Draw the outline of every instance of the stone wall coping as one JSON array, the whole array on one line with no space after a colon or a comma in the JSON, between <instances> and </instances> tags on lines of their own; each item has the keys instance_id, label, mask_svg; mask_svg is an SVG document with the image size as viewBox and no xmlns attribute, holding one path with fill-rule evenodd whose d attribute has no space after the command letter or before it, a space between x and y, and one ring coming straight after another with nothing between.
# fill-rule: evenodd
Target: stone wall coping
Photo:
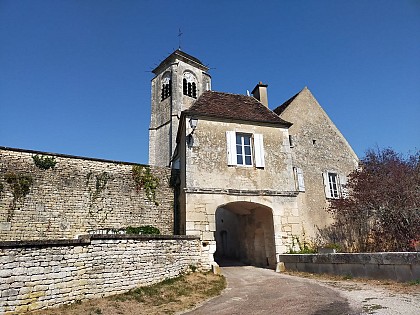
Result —
<instances>
[{"instance_id":1,"label":"stone wall coping","mask_svg":"<svg viewBox=\"0 0 420 315\"><path fill-rule=\"evenodd\" d=\"M123 234L90 234L92 235L88 235L90 239L94 239L96 240L100 239L109 240L109 239L114 240L125 240L129 239L140 240L192 240L197 239L197 240L201 239L197 236L193 235L143 235ZM83 235L78 238L82 238L86 236L85 235Z\"/></svg>"},{"instance_id":2,"label":"stone wall coping","mask_svg":"<svg viewBox=\"0 0 420 315\"><path fill-rule=\"evenodd\" d=\"M283 254L279 255L279 261L286 263L303 263L326 264L379 264L388 265L403 264L420 265L420 252L378 252L374 253L340 253L318 254Z\"/></svg>"},{"instance_id":3,"label":"stone wall coping","mask_svg":"<svg viewBox=\"0 0 420 315\"><path fill-rule=\"evenodd\" d=\"M96 158L79 156L47 152L34 150L15 148L0 146L0 150L19 152L42 155L46 155L50 156L66 158L92 161L110 163L114 164L131 165L138 165L147 166L149 165L139 163L129 162L111 160Z\"/></svg>"},{"instance_id":4,"label":"stone wall coping","mask_svg":"<svg viewBox=\"0 0 420 315\"><path fill-rule=\"evenodd\" d=\"M241 195L250 196L256 196L254 195L263 196L282 196L293 197L297 196L299 192L295 191L286 191L264 190L245 190L231 189L209 188L205 188L192 187L184 189L185 193L208 194L217 194L236 195L243 196Z\"/></svg>"},{"instance_id":5,"label":"stone wall coping","mask_svg":"<svg viewBox=\"0 0 420 315\"><path fill-rule=\"evenodd\" d=\"M94 234L90 235L80 235L78 239L59 239L37 240L11 241L0 241L0 248L13 248L36 247L52 247L75 246L89 245L91 242L91 240L142 240L146 241L151 240L192 240L196 239L199 240L199 236L189 235L138 235L104 234Z\"/></svg>"}]
</instances>

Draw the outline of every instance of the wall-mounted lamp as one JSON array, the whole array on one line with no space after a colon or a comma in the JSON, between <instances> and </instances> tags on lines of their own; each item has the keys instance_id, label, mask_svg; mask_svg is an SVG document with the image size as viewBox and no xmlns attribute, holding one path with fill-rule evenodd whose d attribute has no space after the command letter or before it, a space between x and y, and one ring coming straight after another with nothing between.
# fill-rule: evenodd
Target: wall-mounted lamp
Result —
<instances>
[{"instance_id":1,"label":"wall-mounted lamp","mask_svg":"<svg viewBox=\"0 0 420 315\"><path fill-rule=\"evenodd\" d=\"M193 134L197 126L198 120L197 118L190 118L189 122L190 124L190 126L192 130L191 135Z\"/></svg>"}]
</instances>

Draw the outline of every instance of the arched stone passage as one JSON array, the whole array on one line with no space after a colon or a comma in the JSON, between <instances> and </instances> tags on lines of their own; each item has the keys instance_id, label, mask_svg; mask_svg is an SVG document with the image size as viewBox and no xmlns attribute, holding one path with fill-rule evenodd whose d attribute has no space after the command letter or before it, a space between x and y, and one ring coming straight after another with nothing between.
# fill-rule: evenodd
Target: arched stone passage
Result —
<instances>
[{"instance_id":1,"label":"arched stone passage","mask_svg":"<svg viewBox=\"0 0 420 315\"><path fill-rule=\"evenodd\" d=\"M214 256L217 263L226 259L239 261L243 263L268 268L275 268L276 263L275 250L274 230L272 209L266 206L256 203L239 201L226 204L218 207L216 211L216 231L215 235L216 243L216 252Z\"/></svg>"}]
</instances>

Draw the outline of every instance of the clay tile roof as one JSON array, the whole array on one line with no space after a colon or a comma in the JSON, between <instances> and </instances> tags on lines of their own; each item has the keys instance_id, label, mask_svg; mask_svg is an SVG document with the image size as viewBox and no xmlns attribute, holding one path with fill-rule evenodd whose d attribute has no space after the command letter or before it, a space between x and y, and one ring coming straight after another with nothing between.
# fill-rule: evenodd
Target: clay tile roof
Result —
<instances>
[{"instance_id":1,"label":"clay tile roof","mask_svg":"<svg viewBox=\"0 0 420 315\"><path fill-rule=\"evenodd\" d=\"M277 108L273 110L277 115L280 115L288 106L298 95L300 92L296 94L292 97L286 101L281 105L277 107Z\"/></svg>"},{"instance_id":2,"label":"clay tile roof","mask_svg":"<svg viewBox=\"0 0 420 315\"><path fill-rule=\"evenodd\" d=\"M205 91L189 109L184 112L187 114L195 114L220 118L269 123L280 124L288 126L291 126L292 124L282 119L272 111L266 107L253 97L249 96L210 91Z\"/></svg>"}]
</instances>

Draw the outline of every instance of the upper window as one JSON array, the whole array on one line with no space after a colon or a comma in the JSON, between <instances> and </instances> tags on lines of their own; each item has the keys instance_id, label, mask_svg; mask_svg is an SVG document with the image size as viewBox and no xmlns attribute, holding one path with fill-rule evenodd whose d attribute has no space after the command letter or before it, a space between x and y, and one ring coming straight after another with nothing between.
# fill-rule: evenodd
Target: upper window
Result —
<instances>
[{"instance_id":1,"label":"upper window","mask_svg":"<svg viewBox=\"0 0 420 315\"><path fill-rule=\"evenodd\" d=\"M346 177L334 172L333 172L328 171L323 173L324 186L326 197L329 198L336 199L347 196L347 190L346 185L347 181Z\"/></svg>"},{"instance_id":2,"label":"upper window","mask_svg":"<svg viewBox=\"0 0 420 315\"><path fill-rule=\"evenodd\" d=\"M251 166L253 165L252 160L252 152L251 139L251 135L243 134L236 134L236 147L237 165Z\"/></svg>"},{"instance_id":3,"label":"upper window","mask_svg":"<svg viewBox=\"0 0 420 315\"><path fill-rule=\"evenodd\" d=\"M254 166L258 168L265 168L264 157L263 138L262 134L257 134L237 133L234 131L226 131L227 141L227 149L228 165L245 166Z\"/></svg>"},{"instance_id":4,"label":"upper window","mask_svg":"<svg viewBox=\"0 0 420 315\"><path fill-rule=\"evenodd\" d=\"M194 98L197 98L197 87L196 80L193 74L189 72L185 72L183 76L183 94Z\"/></svg>"},{"instance_id":5,"label":"upper window","mask_svg":"<svg viewBox=\"0 0 420 315\"><path fill-rule=\"evenodd\" d=\"M162 100L163 100L169 97L172 93L172 83L170 75L168 72L163 75L162 80L161 99Z\"/></svg>"},{"instance_id":6,"label":"upper window","mask_svg":"<svg viewBox=\"0 0 420 315\"><path fill-rule=\"evenodd\" d=\"M338 182L338 177L336 173L328 173L328 187L331 199L332 198L337 198L339 197Z\"/></svg>"}]
</instances>

